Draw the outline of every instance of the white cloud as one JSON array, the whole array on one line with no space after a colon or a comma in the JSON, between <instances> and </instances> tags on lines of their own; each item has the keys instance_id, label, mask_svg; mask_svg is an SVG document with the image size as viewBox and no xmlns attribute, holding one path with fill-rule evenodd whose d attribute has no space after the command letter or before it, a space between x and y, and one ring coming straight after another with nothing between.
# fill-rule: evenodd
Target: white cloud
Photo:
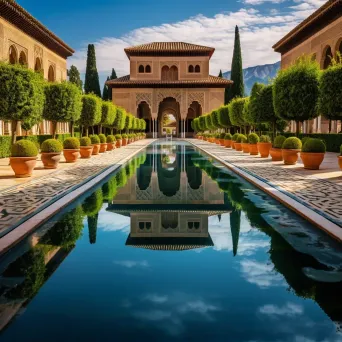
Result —
<instances>
[{"instance_id":1,"label":"white cloud","mask_svg":"<svg viewBox=\"0 0 342 342\"><path fill-rule=\"evenodd\" d=\"M251 5L258 5L266 3L270 3L277 4L287 1L288 0L244 0L242 1L244 4Z\"/></svg>"},{"instance_id":2,"label":"white cloud","mask_svg":"<svg viewBox=\"0 0 342 342\"><path fill-rule=\"evenodd\" d=\"M146 268L150 267L149 263L145 260L141 261L125 260L121 260L123 261L114 261L115 264L123 267L130 268Z\"/></svg>"},{"instance_id":3,"label":"white cloud","mask_svg":"<svg viewBox=\"0 0 342 342\"><path fill-rule=\"evenodd\" d=\"M265 305L259 308L259 312L266 315L271 316L295 316L303 314L304 311L302 306L292 303L287 303L287 304L281 307L276 305L268 304L270 305Z\"/></svg>"},{"instance_id":4,"label":"white cloud","mask_svg":"<svg viewBox=\"0 0 342 342\"><path fill-rule=\"evenodd\" d=\"M148 294L142 299L145 300L146 300L156 304L160 304L164 303L168 301L168 296L164 295L152 294Z\"/></svg>"}]
</instances>

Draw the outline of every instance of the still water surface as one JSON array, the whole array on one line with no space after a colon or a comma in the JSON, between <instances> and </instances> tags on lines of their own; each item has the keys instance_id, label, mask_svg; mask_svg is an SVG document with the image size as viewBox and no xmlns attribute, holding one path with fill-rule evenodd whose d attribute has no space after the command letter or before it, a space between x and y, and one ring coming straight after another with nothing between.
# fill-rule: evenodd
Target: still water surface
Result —
<instances>
[{"instance_id":1,"label":"still water surface","mask_svg":"<svg viewBox=\"0 0 342 342\"><path fill-rule=\"evenodd\" d=\"M0 260L0 341L191 341L246 341L333 342L342 341L342 247L332 239L257 189L188 144L164 142L152 145L101 184L44 225Z\"/></svg>"}]
</instances>

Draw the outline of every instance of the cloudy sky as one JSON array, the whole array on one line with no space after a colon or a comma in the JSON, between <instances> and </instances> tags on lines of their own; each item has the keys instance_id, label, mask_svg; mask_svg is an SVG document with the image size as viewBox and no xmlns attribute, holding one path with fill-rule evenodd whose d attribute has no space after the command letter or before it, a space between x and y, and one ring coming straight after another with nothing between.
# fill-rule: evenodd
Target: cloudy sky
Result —
<instances>
[{"instance_id":1,"label":"cloudy sky","mask_svg":"<svg viewBox=\"0 0 342 342\"><path fill-rule=\"evenodd\" d=\"M102 83L113 67L117 72L118 76L123 76L129 73L129 66L127 58L123 50L126 47L156 41L182 41L215 47L216 51L211 62L211 73L216 76L221 68L224 72L230 70L234 37L234 29L237 24L240 29L244 67L273 63L280 60L280 56L272 51L272 45L320 6L324 4L325 0L173 0L172 2L152 0L129 0L125 1L111 0L92 1L88 0L60 0L58 5L54 2L48 3L42 0L19 0L18 2L75 49L76 53L69 61L69 66L74 63L83 74L85 70L87 44L92 43L96 44L97 65Z\"/></svg>"}]
</instances>

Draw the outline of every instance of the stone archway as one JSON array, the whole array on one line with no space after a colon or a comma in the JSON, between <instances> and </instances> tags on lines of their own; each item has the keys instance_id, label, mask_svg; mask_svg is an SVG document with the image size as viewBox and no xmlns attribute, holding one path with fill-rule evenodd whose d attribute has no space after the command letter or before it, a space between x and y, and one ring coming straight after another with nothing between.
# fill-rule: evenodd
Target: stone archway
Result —
<instances>
[{"instance_id":1,"label":"stone archway","mask_svg":"<svg viewBox=\"0 0 342 342\"><path fill-rule=\"evenodd\" d=\"M164 137L163 130L163 118L167 115L172 115L175 119L175 132L176 130L175 136L179 136L179 132L180 110L180 105L178 101L174 98L172 97L166 97L159 103L158 116L157 124L158 130L158 137Z\"/></svg>"},{"instance_id":2,"label":"stone archway","mask_svg":"<svg viewBox=\"0 0 342 342\"><path fill-rule=\"evenodd\" d=\"M202 115L202 108L201 104L197 101L193 101L190 105L188 109L187 115L185 123L185 129L186 137L192 137L194 133L194 131L192 127L192 121L196 118Z\"/></svg>"},{"instance_id":3,"label":"stone archway","mask_svg":"<svg viewBox=\"0 0 342 342\"><path fill-rule=\"evenodd\" d=\"M324 49L322 57L322 66L321 64L322 69L326 69L331 65L333 56L331 47L329 45Z\"/></svg>"},{"instance_id":4,"label":"stone archway","mask_svg":"<svg viewBox=\"0 0 342 342\"><path fill-rule=\"evenodd\" d=\"M145 101L142 101L138 104L137 109L137 117L140 119L144 119L146 123L146 129L145 131L149 138L152 134L152 117L150 105Z\"/></svg>"}]
</instances>

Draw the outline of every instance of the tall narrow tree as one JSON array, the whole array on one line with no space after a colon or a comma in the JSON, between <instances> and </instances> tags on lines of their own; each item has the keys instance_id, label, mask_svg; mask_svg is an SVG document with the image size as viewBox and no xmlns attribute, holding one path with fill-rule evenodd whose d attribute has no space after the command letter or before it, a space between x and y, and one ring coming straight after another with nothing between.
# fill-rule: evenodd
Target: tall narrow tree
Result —
<instances>
[{"instance_id":1,"label":"tall narrow tree","mask_svg":"<svg viewBox=\"0 0 342 342\"><path fill-rule=\"evenodd\" d=\"M117 76L114 68L113 67L112 72L110 77L110 81L111 80L117 79ZM112 100L112 91L111 87L108 87L108 98L111 102Z\"/></svg>"},{"instance_id":2,"label":"tall narrow tree","mask_svg":"<svg viewBox=\"0 0 342 342\"><path fill-rule=\"evenodd\" d=\"M72 65L68 71L69 82L76 84L78 88L82 91L83 85L83 83L80 77L80 73L77 68L76 66Z\"/></svg>"},{"instance_id":3,"label":"tall narrow tree","mask_svg":"<svg viewBox=\"0 0 342 342\"><path fill-rule=\"evenodd\" d=\"M117 79L117 76L114 68L112 68L112 74L111 72L110 80Z\"/></svg>"},{"instance_id":4,"label":"tall narrow tree","mask_svg":"<svg viewBox=\"0 0 342 342\"><path fill-rule=\"evenodd\" d=\"M102 95L102 99L105 101L109 100L109 90L107 85L105 81ZM109 77L107 77L107 82L109 79Z\"/></svg>"},{"instance_id":5,"label":"tall narrow tree","mask_svg":"<svg viewBox=\"0 0 342 342\"><path fill-rule=\"evenodd\" d=\"M242 64L242 55L241 51L240 38L238 26L236 26L235 31L235 38L233 56L232 60L231 75L231 79L234 83L231 87L227 87L225 91L225 104L227 104L233 99L237 97L244 97L244 84Z\"/></svg>"},{"instance_id":6,"label":"tall narrow tree","mask_svg":"<svg viewBox=\"0 0 342 342\"><path fill-rule=\"evenodd\" d=\"M88 47L87 62L85 78L85 84L84 89L86 94L93 93L99 97L101 97L101 92L100 88L99 77L96 65L96 60L95 47L93 44L89 44Z\"/></svg>"},{"instance_id":7,"label":"tall narrow tree","mask_svg":"<svg viewBox=\"0 0 342 342\"><path fill-rule=\"evenodd\" d=\"M218 77L223 78L222 70L220 70Z\"/></svg>"}]
</instances>

